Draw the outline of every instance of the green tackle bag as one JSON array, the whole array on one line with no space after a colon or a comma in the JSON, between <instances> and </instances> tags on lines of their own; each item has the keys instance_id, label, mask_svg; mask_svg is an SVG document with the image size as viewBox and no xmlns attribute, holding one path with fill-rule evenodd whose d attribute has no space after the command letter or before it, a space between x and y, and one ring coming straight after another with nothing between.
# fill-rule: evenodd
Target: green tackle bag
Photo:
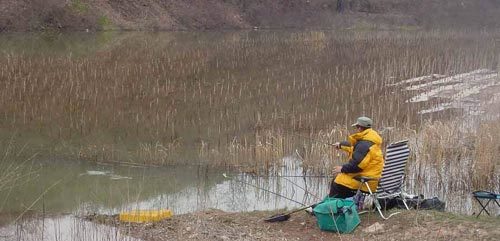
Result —
<instances>
[{"instance_id":1,"label":"green tackle bag","mask_svg":"<svg viewBox=\"0 0 500 241\"><path fill-rule=\"evenodd\" d=\"M356 206L352 200L348 200L335 198L328 198L328 197L323 200L323 202L317 205L313 210L316 217L318 225L321 230L328 231L344 233L351 233L360 223L359 215L358 215Z\"/></svg>"}]
</instances>

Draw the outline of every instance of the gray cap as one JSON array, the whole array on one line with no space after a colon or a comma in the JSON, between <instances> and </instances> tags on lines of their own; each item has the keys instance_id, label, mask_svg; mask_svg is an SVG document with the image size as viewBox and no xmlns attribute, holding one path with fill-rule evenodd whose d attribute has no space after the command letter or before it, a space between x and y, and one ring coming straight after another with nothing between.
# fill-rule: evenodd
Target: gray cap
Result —
<instances>
[{"instance_id":1,"label":"gray cap","mask_svg":"<svg viewBox=\"0 0 500 241\"><path fill-rule=\"evenodd\" d=\"M370 118L366 117L363 116L358 118L356 123L352 124L353 128L355 126L359 126L367 128L371 128L373 124L373 122Z\"/></svg>"}]
</instances>

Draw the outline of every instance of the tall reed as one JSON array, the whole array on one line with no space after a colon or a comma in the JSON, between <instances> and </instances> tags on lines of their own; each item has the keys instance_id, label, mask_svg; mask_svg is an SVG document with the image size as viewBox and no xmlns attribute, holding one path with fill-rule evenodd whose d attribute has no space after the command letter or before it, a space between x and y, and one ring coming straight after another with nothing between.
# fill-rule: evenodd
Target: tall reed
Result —
<instances>
[{"instance_id":1,"label":"tall reed","mask_svg":"<svg viewBox=\"0 0 500 241\"><path fill-rule=\"evenodd\" d=\"M405 91L395 83L401 80L432 74L452 75L482 68L495 69L498 61L497 33L475 32L345 32L338 33L320 31L290 32L251 32L204 33L173 33L120 35L113 41L106 42L86 53L73 54L73 49L55 53L48 51L41 53L3 49L0 56L0 127L3 133L17 132L23 138L36 140L45 154L74 156L95 161L117 161L150 164L208 163L222 166L248 168L252 171L271 169L284 156L299 154L304 160L304 165L313 169L340 163L341 159L329 146L296 137L300 135L331 142L345 138L350 130L346 128L357 116L366 115L376 120L376 129L386 131L387 141L404 138L408 135L418 136L421 130L431 136L422 126L429 120L451 120L458 116L451 110L426 115L417 114L420 109L432 107L443 100L437 99L422 103L407 103L415 91ZM444 136L427 141L443 146L443 151L419 142L419 147L445 157L447 145L457 144L452 142L435 142ZM456 158L464 151L457 147L452 152ZM433 159L446 164L443 158L425 157L430 163Z\"/></svg>"}]
</instances>

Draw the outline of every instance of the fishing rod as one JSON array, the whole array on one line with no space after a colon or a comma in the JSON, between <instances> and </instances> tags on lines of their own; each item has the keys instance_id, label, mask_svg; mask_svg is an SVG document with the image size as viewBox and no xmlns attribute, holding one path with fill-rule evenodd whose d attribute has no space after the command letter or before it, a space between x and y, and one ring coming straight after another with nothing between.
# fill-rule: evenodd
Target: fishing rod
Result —
<instances>
[{"instance_id":1,"label":"fishing rod","mask_svg":"<svg viewBox=\"0 0 500 241\"><path fill-rule=\"evenodd\" d=\"M318 199L320 199L318 196L313 193L312 193L296 183L289 179L289 178L294 177L306 178L307 177L327 177L325 176L311 176L291 175L286 175L288 176L278 174L276 175L258 175L248 174L244 174L240 176L249 176L253 178L281 178L285 180L294 186L295 186L304 191L306 195L307 194L310 195Z\"/></svg>"},{"instance_id":2,"label":"fishing rod","mask_svg":"<svg viewBox=\"0 0 500 241\"><path fill-rule=\"evenodd\" d=\"M288 220L292 214L305 210L309 208L313 208L315 206L320 203L310 204L312 205L306 205L302 203L289 198L275 192L262 188L250 183L242 181L238 179L234 179L235 181L248 185L252 186L260 190L262 190L268 192L277 196L293 202L302 205L303 207L293 211L291 211L287 213L282 213L274 215L268 218L264 219L264 221L269 222L280 222ZM224 178L229 178L224 172L223 174Z\"/></svg>"},{"instance_id":3,"label":"fishing rod","mask_svg":"<svg viewBox=\"0 0 500 241\"><path fill-rule=\"evenodd\" d=\"M256 188L260 190L268 192L277 196L293 202L301 205L302 206L306 206L305 204L292 199L275 192L267 189L262 188L256 185L243 181L236 178L237 179L231 179L243 184L251 186ZM227 173L223 173L224 178L230 179L229 178L226 174Z\"/></svg>"},{"instance_id":4,"label":"fishing rod","mask_svg":"<svg viewBox=\"0 0 500 241\"><path fill-rule=\"evenodd\" d=\"M332 146L337 146L337 144L336 143L332 143L324 141L318 140L317 139L305 136L295 133L292 132L291 134L296 136L299 137L310 140L316 142Z\"/></svg>"},{"instance_id":5,"label":"fishing rod","mask_svg":"<svg viewBox=\"0 0 500 241\"><path fill-rule=\"evenodd\" d=\"M253 177L266 178L274 178L278 177L283 178L332 178L335 176L331 175L257 175L247 174L245 175L249 175Z\"/></svg>"},{"instance_id":6,"label":"fishing rod","mask_svg":"<svg viewBox=\"0 0 500 241\"><path fill-rule=\"evenodd\" d=\"M322 198L320 198L315 194L314 194L306 189L307 188L307 184L306 183L306 188L304 188L301 186L292 181L286 177L280 176L278 174L278 177L281 177L293 185L299 188L305 192L305 194L306 194L310 195L319 200Z\"/></svg>"}]
</instances>

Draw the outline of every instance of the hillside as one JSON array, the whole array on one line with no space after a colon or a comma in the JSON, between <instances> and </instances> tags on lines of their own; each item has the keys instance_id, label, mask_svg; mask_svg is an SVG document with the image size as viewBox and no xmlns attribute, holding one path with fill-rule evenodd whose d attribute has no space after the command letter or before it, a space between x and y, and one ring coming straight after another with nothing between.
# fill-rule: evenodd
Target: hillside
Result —
<instances>
[{"instance_id":1,"label":"hillside","mask_svg":"<svg viewBox=\"0 0 500 241\"><path fill-rule=\"evenodd\" d=\"M496 0L337 0L194 0L15 0L0 0L0 31L34 31L48 29L75 30L93 30L120 29L137 30L141 29L156 30L236 29L267 28L320 28L324 29L345 28L376 28L380 29L403 28L494 28L500 27L500 1Z\"/></svg>"}]
</instances>

